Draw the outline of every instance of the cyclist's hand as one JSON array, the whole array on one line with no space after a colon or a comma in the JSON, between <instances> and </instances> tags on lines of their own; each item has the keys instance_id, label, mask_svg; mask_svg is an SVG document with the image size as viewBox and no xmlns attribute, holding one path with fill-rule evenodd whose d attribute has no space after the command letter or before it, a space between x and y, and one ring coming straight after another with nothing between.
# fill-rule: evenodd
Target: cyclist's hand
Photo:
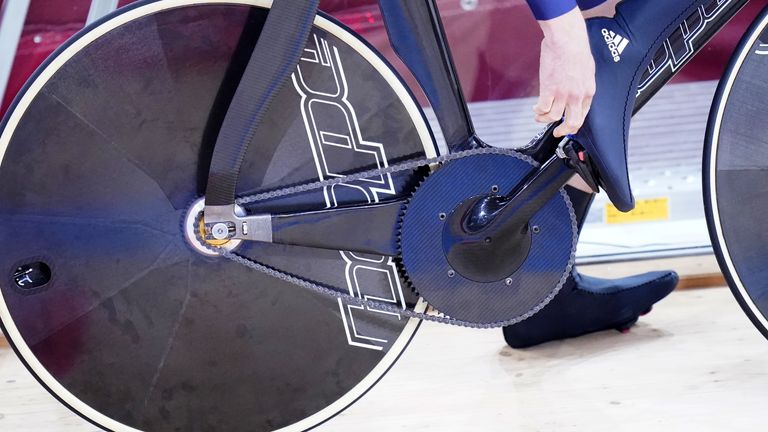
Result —
<instances>
[{"instance_id":1,"label":"cyclist's hand","mask_svg":"<svg viewBox=\"0 0 768 432\"><path fill-rule=\"evenodd\" d=\"M541 88L539 100L534 108L536 122L549 123L558 121L564 117L565 121L555 131L555 136L559 137L578 132L583 124L589 110L596 89L595 76L595 65L590 46L584 20L578 8L568 13L549 21L539 21L545 36L541 46L540 75Z\"/></svg>"}]
</instances>

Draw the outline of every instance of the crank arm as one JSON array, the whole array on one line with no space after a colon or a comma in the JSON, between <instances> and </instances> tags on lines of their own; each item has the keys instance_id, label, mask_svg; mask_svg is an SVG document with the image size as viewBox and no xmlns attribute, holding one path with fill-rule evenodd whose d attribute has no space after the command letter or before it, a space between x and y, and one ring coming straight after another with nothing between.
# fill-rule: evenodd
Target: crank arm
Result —
<instances>
[{"instance_id":1,"label":"crank arm","mask_svg":"<svg viewBox=\"0 0 768 432\"><path fill-rule=\"evenodd\" d=\"M516 271L525 260L531 248L532 236L541 228L531 224L532 217L551 201L577 172L566 151L561 148L541 167L531 172L523 182L507 195L498 195L497 191L466 200L451 213L445 224L442 241L447 260L455 271L475 281L489 282L501 280ZM566 140L562 146L573 146L573 142Z\"/></svg>"},{"instance_id":2,"label":"crank arm","mask_svg":"<svg viewBox=\"0 0 768 432\"><path fill-rule=\"evenodd\" d=\"M598 192L598 188L595 170L588 155L578 143L570 139L566 139L557 148L552 156L520 186L506 196L492 198L496 200L495 210L471 230L498 230L501 225L512 225L523 226L554 196L566 185L574 175L579 174L594 192Z\"/></svg>"},{"instance_id":3,"label":"crank arm","mask_svg":"<svg viewBox=\"0 0 768 432\"><path fill-rule=\"evenodd\" d=\"M553 197L559 192L576 173L567 155L558 151L520 187L505 198L505 203L499 212L498 217L491 225L500 224L511 221L527 222L536 213ZM568 146L571 142L566 142L561 148Z\"/></svg>"},{"instance_id":4,"label":"crank arm","mask_svg":"<svg viewBox=\"0 0 768 432\"><path fill-rule=\"evenodd\" d=\"M394 256L398 254L397 239L397 229L404 202L399 200L384 203L336 208L317 211L280 214L262 214L239 216L243 212L233 206L216 206L206 207L205 214L206 240L236 240L262 242L383 255Z\"/></svg>"},{"instance_id":5,"label":"crank arm","mask_svg":"<svg viewBox=\"0 0 768 432\"><path fill-rule=\"evenodd\" d=\"M497 236L504 238L512 231L518 231L525 228L532 217L553 197L558 193L577 172L569 156L576 153L562 149L575 144L571 141L565 141L553 156L537 170L532 173L521 185L505 196L491 195L479 198L462 213L452 215L454 219L462 219L452 221L452 225L463 232L461 243L487 242Z\"/></svg>"}]
</instances>

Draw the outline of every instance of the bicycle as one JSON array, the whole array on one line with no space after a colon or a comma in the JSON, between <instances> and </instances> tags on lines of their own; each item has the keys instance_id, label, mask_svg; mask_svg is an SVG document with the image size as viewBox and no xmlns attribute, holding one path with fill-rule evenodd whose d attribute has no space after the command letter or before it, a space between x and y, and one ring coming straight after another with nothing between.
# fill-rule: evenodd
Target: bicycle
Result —
<instances>
[{"instance_id":1,"label":"bicycle","mask_svg":"<svg viewBox=\"0 0 768 432\"><path fill-rule=\"evenodd\" d=\"M420 105L389 64L356 34L315 9L317 2L276 3L273 15L268 0L161 0L133 4L85 29L60 48L31 78L3 121L0 148L1 268L8 269L1 287L0 317L6 336L21 360L47 390L80 416L106 430L307 430L330 419L368 391L399 358L423 319L485 329L511 324L535 314L554 297L572 268L577 237L573 208L561 187L577 172L596 190L601 186L622 211L633 206L626 170L626 136L630 119L748 0L657 1L652 12L646 1L626 0L618 7L623 21L596 18L589 23L600 88L584 132L560 141L552 136L553 124L518 151L491 148L475 135L434 0L380 0L392 44L431 102L451 152L440 155ZM757 179L730 165L729 152L747 148L738 136L745 128L726 117L741 97L765 86L753 77L762 70L768 22L767 8L744 38L716 100L709 137L709 219L721 261L740 302L764 334L768 335L753 266L738 271L746 253L760 252L763 242L742 230L744 214L719 215ZM259 56L266 47L277 51L273 58ZM766 158L749 158L751 171ZM751 122L767 110L749 110ZM728 175L729 190L715 193ZM753 214L765 200L754 200ZM8 243L22 232L24 241Z\"/></svg>"}]
</instances>

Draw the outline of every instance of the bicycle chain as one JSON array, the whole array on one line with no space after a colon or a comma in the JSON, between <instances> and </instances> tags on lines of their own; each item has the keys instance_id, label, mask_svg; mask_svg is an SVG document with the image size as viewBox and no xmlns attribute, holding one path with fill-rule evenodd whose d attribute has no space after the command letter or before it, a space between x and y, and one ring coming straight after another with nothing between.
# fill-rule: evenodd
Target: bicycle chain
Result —
<instances>
[{"instance_id":1,"label":"bicycle chain","mask_svg":"<svg viewBox=\"0 0 768 432\"><path fill-rule=\"evenodd\" d=\"M492 329L515 324L528 318L536 313L554 297L565 282L572 266L575 255L575 246L572 250L572 258L562 279L549 298L540 305L522 316L509 320L491 323L477 323L460 320L446 316L437 311L436 315L398 307L391 304L378 301L363 299L300 277L281 271L220 247L210 245L201 236L198 230L194 230L199 242L222 257L251 269L308 290L317 294L353 305L436 323L479 329ZM541 165L530 157L510 149L483 147L424 159L415 159L382 168L369 170L339 178L307 183L238 198L235 203L242 205L320 189L342 183L347 183L404 171L412 171L421 167L444 163L466 157L487 154L500 154L515 157L529 163L534 167ZM571 222L575 233L576 221L573 217ZM573 216L572 204L566 200Z\"/></svg>"},{"instance_id":2,"label":"bicycle chain","mask_svg":"<svg viewBox=\"0 0 768 432\"><path fill-rule=\"evenodd\" d=\"M367 178L411 170L424 166L444 163L465 157L484 154L502 154L516 157L529 163L537 168L541 165L530 157L514 150L491 147L482 147L474 149L457 152L426 159L415 159L386 167L364 171L359 173L327 180L309 183L243 197L237 199L235 204L242 205L250 204L257 201L261 201L322 188L339 184L357 181Z\"/></svg>"}]
</instances>

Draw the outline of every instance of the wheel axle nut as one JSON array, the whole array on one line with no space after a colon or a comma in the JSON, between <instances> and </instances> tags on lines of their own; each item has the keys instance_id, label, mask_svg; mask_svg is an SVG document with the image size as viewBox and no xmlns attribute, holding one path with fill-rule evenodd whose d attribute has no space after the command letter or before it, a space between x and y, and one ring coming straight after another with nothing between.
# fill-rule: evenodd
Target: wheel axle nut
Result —
<instances>
[{"instance_id":1,"label":"wheel axle nut","mask_svg":"<svg viewBox=\"0 0 768 432\"><path fill-rule=\"evenodd\" d=\"M229 236L229 229L227 225L223 223L217 223L212 227L211 231L211 235L217 240L226 240Z\"/></svg>"}]
</instances>

